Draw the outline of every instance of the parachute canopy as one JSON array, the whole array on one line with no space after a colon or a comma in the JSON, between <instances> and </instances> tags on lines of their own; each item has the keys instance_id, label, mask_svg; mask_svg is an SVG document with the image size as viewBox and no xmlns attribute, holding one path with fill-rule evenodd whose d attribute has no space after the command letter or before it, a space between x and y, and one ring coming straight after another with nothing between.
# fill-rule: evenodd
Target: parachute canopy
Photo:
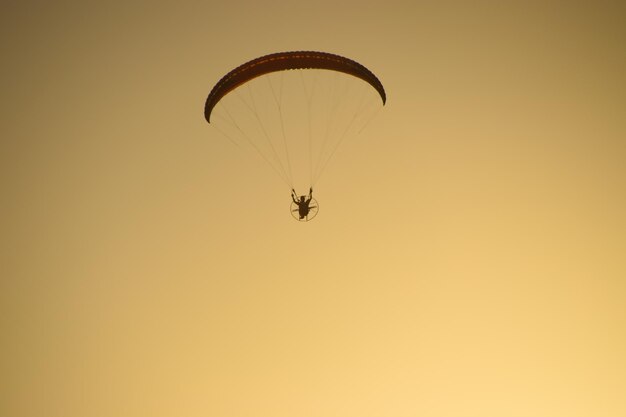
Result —
<instances>
[{"instance_id":1,"label":"parachute canopy","mask_svg":"<svg viewBox=\"0 0 626 417\"><path fill-rule=\"evenodd\" d=\"M210 123L211 112L217 103L227 94L241 85L257 77L274 72L295 69L322 69L338 71L360 78L370 84L378 93L385 105L386 97L383 85L373 73L364 66L355 61L335 54L313 51L293 51L276 53L263 56L245 63L226 74L213 88L206 101L204 113L206 121Z\"/></svg>"},{"instance_id":2,"label":"parachute canopy","mask_svg":"<svg viewBox=\"0 0 626 417\"><path fill-rule=\"evenodd\" d=\"M370 70L353 60L332 53L309 51L294 51L270 54L254 59L239 66L222 77L211 90L205 103L204 116L212 127L236 145L247 145L260 155L290 189L306 190L315 185L342 142L358 135L385 104L386 96L382 83Z\"/></svg>"}]
</instances>

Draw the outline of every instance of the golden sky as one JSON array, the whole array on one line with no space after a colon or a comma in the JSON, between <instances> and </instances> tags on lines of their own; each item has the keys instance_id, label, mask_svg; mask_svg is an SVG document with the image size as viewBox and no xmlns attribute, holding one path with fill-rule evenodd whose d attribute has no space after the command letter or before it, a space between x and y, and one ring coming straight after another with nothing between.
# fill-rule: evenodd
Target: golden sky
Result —
<instances>
[{"instance_id":1,"label":"golden sky","mask_svg":"<svg viewBox=\"0 0 626 417\"><path fill-rule=\"evenodd\" d=\"M620 417L626 415L626 143L626 6L620 1L314 1L202 1L48 2L27 0L4 5L0 19L2 115L0 151L2 197L0 274L0 415L15 417L209 416L220 417ZM270 52L317 49L350 57L369 67L384 83L389 99L360 135L341 144L315 189L320 214L310 223L297 223L289 214L289 190L258 155L228 141L203 119L204 99L221 76L243 62Z\"/></svg>"}]
</instances>

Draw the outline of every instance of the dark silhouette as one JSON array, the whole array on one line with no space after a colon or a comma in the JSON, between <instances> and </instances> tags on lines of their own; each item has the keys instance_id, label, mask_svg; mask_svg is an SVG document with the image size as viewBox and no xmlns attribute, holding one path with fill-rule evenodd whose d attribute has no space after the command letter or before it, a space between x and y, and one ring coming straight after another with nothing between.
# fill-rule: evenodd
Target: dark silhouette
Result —
<instances>
[{"instance_id":1,"label":"dark silhouette","mask_svg":"<svg viewBox=\"0 0 626 417\"><path fill-rule=\"evenodd\" d=\"M305 219L308 215L311 208L309 205L312 200L312 188L311 186L308 196L303 195L298 198L298 196L293 188L291 196L293 201L298 207L297 211L299 215L300 220Z\"/></svg>"}]
</instances>

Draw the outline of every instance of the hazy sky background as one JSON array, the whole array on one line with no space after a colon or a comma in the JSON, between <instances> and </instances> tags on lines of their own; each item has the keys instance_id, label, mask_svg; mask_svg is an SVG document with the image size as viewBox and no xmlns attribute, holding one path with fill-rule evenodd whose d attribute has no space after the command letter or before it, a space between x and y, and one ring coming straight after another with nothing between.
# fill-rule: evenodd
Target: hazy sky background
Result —
<instances>
[{"instance_id":1,"label":"hazy sky background","mask_svg":"<svg viewBox=\"0 0 626 417\"><path fill-rule=\"evenodd\" d=\"M0 20L1 73L0 176L2 182L0 280L0 415L15 417L209 416L220 417L623 417L626 413L626 143L626 9L623 2L509 1L478 2L358 1L145 1L99 2L69 0L4 3ZM312 223L297 223L288 213L289 197L284 185L259 157L230 144L205 122L202 111L208 91L223 74L245 61L270 52L308 49L332 52L361 61L379 76L388 92L388 103L358 138L342 145L315 191L322 210Z\"/></svg>"}]
</instances>

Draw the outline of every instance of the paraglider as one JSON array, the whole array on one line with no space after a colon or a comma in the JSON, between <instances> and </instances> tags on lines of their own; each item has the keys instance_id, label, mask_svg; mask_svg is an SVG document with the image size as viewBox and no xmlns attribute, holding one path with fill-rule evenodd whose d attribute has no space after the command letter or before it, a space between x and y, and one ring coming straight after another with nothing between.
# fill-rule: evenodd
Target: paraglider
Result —
<instances>
[{"instance_id":1,"label":"paraglider","mask_svg":"<svg viewBox=\"0 0 626 417\"><path fill-rule=\"evenodd\" d=\"M235 143L245 142L252 147L290 188L292 200L291 212L298 221L310 221L317 213L319 206L312 196L313 188L341 142L361 131L386 101L386 95L383 85L375 75L363 65L353 60L331 53L311 51L294 51L270 54L249 61L235 68L220 79L211 90L205 102L204 115L207 122L216 127L219 132ZM308 187L310 194L299 196L294 189Z\"/></svg>"},{"instance_id":2,"label":"paraglider","mask_svg":"<svg viewBox=\"0 0 626 417\"><path fill-rule=\"evenodd\" d=\"M312 219L317 214L318 208L317 202L313 199L312 194L313 190L310 187L308 196L298 196L293 188L291 196L293 201L291 210L292 214L298 213L297 219L300 221L307 221ZM295 214L293 218L296 218Z\"/></svg>"}]
</instances>

